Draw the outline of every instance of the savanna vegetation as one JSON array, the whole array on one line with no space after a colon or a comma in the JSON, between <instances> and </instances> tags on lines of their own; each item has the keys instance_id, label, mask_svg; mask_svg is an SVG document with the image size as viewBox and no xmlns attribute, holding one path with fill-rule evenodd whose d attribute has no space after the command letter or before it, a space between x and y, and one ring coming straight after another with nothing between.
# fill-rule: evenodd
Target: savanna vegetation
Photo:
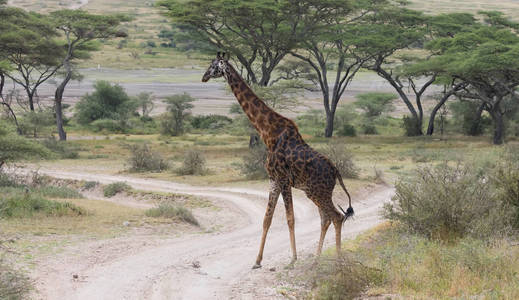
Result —
<instances>
[{"instance_id":1,"label":"savanna vegetation","mask_svg":"<svg viewBox=\"0 0 519 300\"><path fill-rule=\"evenodd\" d=\"M198 185L267 187L266 150L238 105L231 106L228 113L193 114L198 98L182 91L159 97L148 91L130 94L115 75L95 82L91 91L69 102L65 101L70 82L79 81L94 68L134 69L181 68L180 72L205 66L216 50L230 53L232 62L268 106L293 117L307 143L328 156L336 164L351 190L357 192L381 184L395 185L396 194L381 213L388 222L346 243L342 257L326 256L294 283L307 287L297 295L320 299L345 299L376 295L416 298L459 298L512 299L519 298L517 232L519 225L519 172L517 143L519 135L519 14L507 9L515 3L503 1L479 7L461 7L466 1L448 4L419 1L233 1L227 0L91 1L81 10L67 9L67 1L25 1L13 1L16 7L0 2L0 247L26 256L0 254L0 298L21 298L31 290L31 282L17 265L29 265L34 257L84 237L114 238L139 229L186 223L200 231L203 227L191 210L213 205L209 201L135 190L130 183L118 182L104 185L94 181L60 182L37 172L16 170L44 168L157 179ZM153 206L145 209L112 203L121 199L153 201ZM51 237L39 249L28 249L40 236ZM181 75L173 80L191 84L200 79ZM384 88L359 84L377 78ZM20 241L6 242L12 234L26 232ZM49 85L52 91L48 100L41 96Z\"/></svg>"}]
</instances>

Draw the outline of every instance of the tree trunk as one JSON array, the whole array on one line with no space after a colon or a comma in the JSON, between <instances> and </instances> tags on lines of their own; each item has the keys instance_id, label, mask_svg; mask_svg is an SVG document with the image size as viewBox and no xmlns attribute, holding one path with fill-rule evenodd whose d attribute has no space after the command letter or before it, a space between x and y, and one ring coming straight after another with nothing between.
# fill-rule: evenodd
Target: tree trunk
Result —
<instances>
[{"instance_id":1,"label":"tree trunk","mask_svg":"<svg viewBox=\"0 0 519 300\"><path fill-rule=\"evenodd\" d=\"M499 105L495 105L495 106L490 112L494 125L493 142L496 145L500 145L504 143L504 121L503 114L500 109Z\"/></svg>"},{"instance_id":2,"label":"tree trunk","mask_svg":"<svg viewBox=\"0 0 519 300\"><path fill-rule=\"evenodd\" d=\"M326 124L325 133L325 137L332 137L334 128L334 112L332 111L330 111L326 113Z\"/></svg>"},{"instance_id":3,"label":"tree trunk","mask_svg":"<svg viewBox=\"0 0 519 300\"><path fill-rule=\"evenodd\" d=\"M476 110L476 115L474 120L473 121L469 130L468 134L473 136L480 135L481 135L482 131L480 128L481 124L481 119L482 113L485 107L485 103L484 103L479 106L477 112Z\"/></svg>"},{"instance_id":4,"label":"tree trunk","mask_svg":"<svg viewBox=\"0 0 519 300\"><path fill-rule=\"evenodd\" d=\"M72 76L72 72L68 58L66 58L64 64L66 71L66 75L64 79L61 84L57 88L55 94L55 106L56 124L60 142L66 140L66 133L63 127L63 119L62 100L65 88Z\"/></svg>"}]
</instances>

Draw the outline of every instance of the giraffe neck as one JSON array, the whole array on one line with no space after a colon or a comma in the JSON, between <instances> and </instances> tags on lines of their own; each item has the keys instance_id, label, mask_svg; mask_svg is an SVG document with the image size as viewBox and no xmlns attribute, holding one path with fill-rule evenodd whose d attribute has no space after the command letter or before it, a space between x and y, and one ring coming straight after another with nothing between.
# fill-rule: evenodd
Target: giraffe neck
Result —
<instances>
[{"instance_id":1,"label":"giraffe neck","mask_svg":"<svg viewBox=\"0 0 519 300\"><path fill-rule=\"evenodd\" d=\"M240 105L252 124L258 132L268 148L274 147L276 139L283 129L290 126L295 128L295 124L290 120L280 115L265 104L252 90L243 79L231 65L227 62L227 69L224 74L232 91L237 99Z\"/></svg>"}]
</instances>

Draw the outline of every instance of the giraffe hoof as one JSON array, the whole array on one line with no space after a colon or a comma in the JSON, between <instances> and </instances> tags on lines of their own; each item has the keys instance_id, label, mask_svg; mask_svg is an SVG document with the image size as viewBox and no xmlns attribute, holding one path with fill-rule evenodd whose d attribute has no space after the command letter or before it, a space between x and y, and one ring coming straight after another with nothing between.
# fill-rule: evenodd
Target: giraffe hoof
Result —
<instances>
[{"instance_id":1,"label":"giraffe hoof","mask_svg":"<svg viewBox=\"0 0 519 300\"><path fill-rule=\"evenodd\" d=\"M262 267L261 264L257 263L254 265L253 265L252 269L257 269Z\"/></svg>"}]
</instances>

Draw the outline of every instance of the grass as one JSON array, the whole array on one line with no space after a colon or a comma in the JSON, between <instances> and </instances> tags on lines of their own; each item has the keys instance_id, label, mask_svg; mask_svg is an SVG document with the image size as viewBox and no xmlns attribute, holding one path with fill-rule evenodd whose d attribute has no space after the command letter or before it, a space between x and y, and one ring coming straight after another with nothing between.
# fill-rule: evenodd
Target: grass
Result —
<instances>
[{"instance_id":1,"label":"grass","mask_svg":"<svg viewBox=\"0 0 519 300\"><path fill-rule=\"evenodd\" d=\"M10 265L0 256L0 299L8 299L10 300L25 299L27 295L32 289L31 283L28 277L19 270L14 268Z\"/></svg>"},{"instance_id":2,"label":"grass","mask_svg":"<svg viewBox=\"0 0 519 300\"><path fill-rule=\"evenodd\" d=\"M519 249L506 241L499 241L489 244L475 239L465 238L452 243L445 243L428 239L405 232L398 227L385 224L377 229L362 235L352 242L345 244L358 259L367 266L381 270L382 280L373 280L373 285L367 290L367 295L396 294L409 298L458 299L476 298L489 299L517 299L519 295L519 279L517 275L517 269L519 265Z\"/></svg>"},{"instance_id":3,"label":"grass","mask_svg":"<svg viewBox=\"0 0 519 300\"><path fill-rule=\"evenodd\" d=\"M28 218L36 215L60 217L65 216L78 216L85 215L86 211L84 209L69 202L62 202L46 199L45 196L52 195L60 197L65 195L71 191L48 187L36 192L26 191L23 188L9 187L0 188L0 217L9 218Z\"/></svg>"},{"instance_id":4,"label":"grass","mask_svg":"<svg viewBox=\"0 0 519 300\"><path fill-rule=\"evenodd\" d=\"M161 203L157 207L146 210L145 215L151 217L158 218L158 217L174 219L183 221L196 226L200 226L197 220L194 216L191 211L184 207L176 205Z\"/></svg>"}]
</instances>

